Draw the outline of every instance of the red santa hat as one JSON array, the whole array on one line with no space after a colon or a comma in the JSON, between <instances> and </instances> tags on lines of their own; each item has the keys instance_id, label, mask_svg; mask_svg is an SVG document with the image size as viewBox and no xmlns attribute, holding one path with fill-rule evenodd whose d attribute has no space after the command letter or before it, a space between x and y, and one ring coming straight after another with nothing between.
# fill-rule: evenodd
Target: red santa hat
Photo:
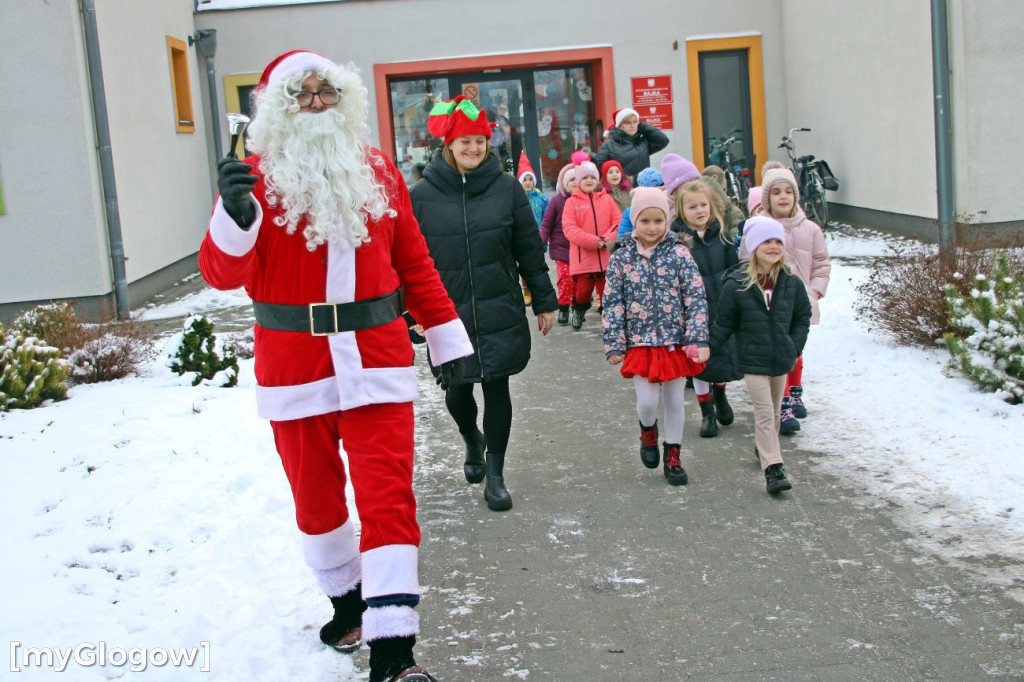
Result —
<instances>
[{"instance_id":1,"label":"red santa hat","mask_svg":"<svg viewBox=\"0 0 1024 682\"><path fill-rule=\"evenodd\" d=\"M640 118L639 113L634 109L626 106L625 108L619 109L613 112L613 117L616 127L619 127L625 118L629 116L635 116L639 122Z\"/></svg>"},{"instance_id":2,"label":"red santa hat","mask_svg":"<svg viewBox=\"0 0 1024 682\"><path fill-rule=\"evenodd\" d=\"M517 176L520 183L522 183L524 176L529 175L533 177L534 182L536 182L537 177L530 163L524 149L521 153L518 163L517 172Z\"/></svg>"},{"instance_id":3,"label":"red santa hat","mask_svg":"<svg viewBox=\"0 0 1024 682\"><path fill-rule=\"evenodd\" d=\"M338 68L337 64L323 56L313 52L302 50L292 50L281 55L273 60L265 69L258 83L258 89L265 89L268 85L301 73L309 71L318 72L328 68Z\"/></svg>"},{"instance_id":4,"label":"red santa hat","mask_svg":"<svg viewBox=\"0 0 1024 682\"><path fill-rule=\"evenodd\" d=\"M437 103L431 110L428 116L428 131L436 137L442 138L447 146L454 139L465 136L482 135L490 140L494 123L488 122L485 111L477 108L474 103L462 94L451 100L447 100Z\"/></svg>"}]
</instances>

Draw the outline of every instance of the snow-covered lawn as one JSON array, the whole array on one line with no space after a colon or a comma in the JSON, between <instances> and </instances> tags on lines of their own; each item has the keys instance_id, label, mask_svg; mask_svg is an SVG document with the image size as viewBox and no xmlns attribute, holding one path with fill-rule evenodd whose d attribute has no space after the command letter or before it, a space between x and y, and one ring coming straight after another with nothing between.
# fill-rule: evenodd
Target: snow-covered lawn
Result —
<instances>
[{"instance_id":1,"label":"snow-covered lawn","mask_svg":"<svg viewBox=\"0 0 1024 682\"><path fill-rule=\"evenodd\" d=\"M161 662L157 647L200 648L192 675L170 665L148 665L148 678L173 680L196 677L208 651L211 680L343 680L357 676L349 659L323 649L315 633L329 613L312 580L295 580L306 571L292 519L292 502L267 426L255 413L251 359L241 361L239 388L192 387L156 360L140 378L72 388L69 400L39 409L0 414L0 519L0 601L3 605L0 636L23 647L72 647L79 643L125 649L147 647L153 664ZM820 454L815 463L864 491L864 504L889 506L896 521L913 532L924 549L958 563L965 557L1005 557L1013 561L972 561L970 568L1003 585L1024 577L1024 518L1018 508L1024 499L1024 409L977 392L964 380L943 375L947 352L903 348L871 334L854 317L855 286L868 274L862 260L885 251L881 235L842 230L829 232L829 247L835 259L820 326L813 328L806 353L806 400L814 422L814 437L801 444ZM149 320L247 304L244 293L205 291L145 312ZM74 680L105 679L127 675L131 664L83 667L72 661L67 667ZM18 679L39 679L55 673L27 666Z\"/></svg>"}]
</instances>

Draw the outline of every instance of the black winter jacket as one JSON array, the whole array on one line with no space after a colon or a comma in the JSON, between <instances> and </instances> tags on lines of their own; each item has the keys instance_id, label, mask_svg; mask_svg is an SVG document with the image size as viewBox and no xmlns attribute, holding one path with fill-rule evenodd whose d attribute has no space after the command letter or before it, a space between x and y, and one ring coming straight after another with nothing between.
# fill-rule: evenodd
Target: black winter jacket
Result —
<instances>
[{"instance_id":1,"label":"black winter jacket","mask_svg":"<svg viewBox=\"0 0 1024 682\"><path fill-rule=\"evenodd\" d=\"M608 138L599 149L593 160L599 170L605 161L616 160L622 164L624 173L633 178L642 170L650 166L650 156L668 146L669 140L665 133L648 123L640 122L637 133L631 136L616 126L610 130Z\"/></svg>"},{"instance_id":2,"label":"black winter jacket","mask_svg":"<svg viewBox=\"0 0 1024 682\"><path fill-rule=\"evenodd\" d=\"M537 314L557 310L557 298L551 283L535 219L527 195L514 177L503 172L497 156L492 154L470 173L460 174L446 163L438 150L411 192L412 206L436 267L474 346L475 355L466 359L463 382L477 382L507 377L523 370L529 361L531 345L531 326L526 316L519 278L523 277L532 294L532 310Z\"/></svg>"},{"instance_id":3,"label":"black winter jacket","mask_svg":"<svg viewBox=\"0 0 1024 682\"><path fill-rule=\"evenodd\" d=\"M726 340L735 332L740 368L744 374L780 376L791 371L806 342L811 319L811 306L803 282L786 270L780 274L773 290L770 309L766 306L763 291L756 285L744 290L747 262L742 262L727 271L718 310L718 316L710 338L711 354L720 353Z\"/></svg>"},{"instance_id":4,"label":"black winter jacket","mask_svg":"<svg viewBox=\"0 0 1024 682\"><path fill-rule=\"evenodd\" d=\"M719 222L714 221L705 232L703 240L678 217L672 222L671 229L678 234L688 236L689 249L702 277L707 305L709 330L714 327L726 271L738 263L737 250L733 244L721 242ZM742 373L739 368L734 339L728 339L721 352L712 355L707 362L705 369L696 378L713 383L720 383L742 379Z\"/></svg>"}]
</instances>

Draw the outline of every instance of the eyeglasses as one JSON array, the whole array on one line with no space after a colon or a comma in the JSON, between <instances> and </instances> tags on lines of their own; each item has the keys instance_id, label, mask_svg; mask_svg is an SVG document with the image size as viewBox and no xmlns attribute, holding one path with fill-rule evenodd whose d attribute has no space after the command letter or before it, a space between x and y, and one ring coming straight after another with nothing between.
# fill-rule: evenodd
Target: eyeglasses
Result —
<instances>
[{"instance_id":1,"label":"eyeglasses","mask_svg":"<svg viewBox=\"0 0 1024 682\"><path fill-rule=\"evenodd\" d=\"M311 106L315 97L318 97L323 105L328 106L335 105L340 101L341 95L340 91L335 88L330 88L315 92L301 91L291 93L301 108L305 108Z\"/></svg>"}]
</instances>

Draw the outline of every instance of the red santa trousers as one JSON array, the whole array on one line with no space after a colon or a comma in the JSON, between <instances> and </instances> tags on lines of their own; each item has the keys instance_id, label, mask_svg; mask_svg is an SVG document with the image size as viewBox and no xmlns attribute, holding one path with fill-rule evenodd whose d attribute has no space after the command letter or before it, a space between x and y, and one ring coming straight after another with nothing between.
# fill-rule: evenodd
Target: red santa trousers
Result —
<instances>
[{"instance_id":1,"label":"red santa trousers","mask_svg":"<svg viewBox=\"0 0 1024 682\"><path fill-rule=\"evenodd\" d=\"M320 535L336 530L349 520L345 494L346 471L339 453L339 439L348 455L351 480L356 493L361 531L359 551L363 552L390 545L419 545L421 537L416 517L416 504L412 486L414 439L413 403L370 404L352 409L288 421L272 421L275 442L293 493L298 528L307 535Z\"/></svg>"}]
</instances>

